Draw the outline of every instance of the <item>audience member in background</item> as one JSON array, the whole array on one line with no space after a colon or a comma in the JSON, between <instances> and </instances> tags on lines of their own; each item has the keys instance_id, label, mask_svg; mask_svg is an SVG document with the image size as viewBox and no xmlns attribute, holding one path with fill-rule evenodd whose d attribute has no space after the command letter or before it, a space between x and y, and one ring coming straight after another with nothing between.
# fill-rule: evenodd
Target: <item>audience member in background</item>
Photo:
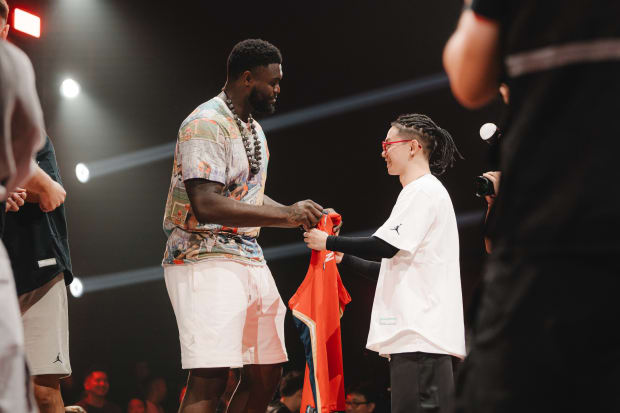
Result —
<instances>
[{"instance_id":1,"label":"audience member in background","mask_svg":"<svg viewBox=\"0 0 620 413\"><path fill-rule=\"evenodd\" d=\"M148 361L137 361L134 367L133 374L133 385L138 392L137 394L146 394L146 387L147 381L151 374L151 370Z\"/></svg>"},{"instance_id":2,"label":"audience member in background","mask_svg":"<svg viewBox=\"0 0 620 413\"><path fill-rule=\"evenodd\" d=\"M291 371L282 378L279 388L280 399L270 405L267 411L269 413L285 413L300 412L302 397L302 392L304 381L304 377L302 373L298 371Z\"/></svg>"},{"instance_id":3,"label":"audience member in background","mask_svg":"<svg viewBox=\"0 0 620 413\"><path fill-rule=\"evenodd\" d=\"M142 399L138 398L131 398L128 403L127 408L127 413L145 413L146 411L146 407L145 403Z\"/></svg>"},{"instance_id":4,"label":"audience member in background","mask_svg":"<svg viewBox=\"0 0 620 413\"><path fill-rule=\"evenodd\" d=\"M164 413L164 409L161 405L167 394L167 387L166 383L164 379L160 377L155 377L148 381L147 385L146 404L146 413Z\"/></svg>"},{"instance_id":5,"label":"audience member in background","mask_svg":"<svg viewBox=\"0 0 620 413\"><path fill-rule=\"evenodd\" d=\"M347 392L345 401L346 409L346 413L374 413L377 406L377 392L368 384L359 384L349 388Z\"/></svg>"},{"instance_id":6,"label":"audience member in background","mask_svg":"<svg viewBox=\"0 0 620 413\"><path fill-rule=\"evenodd\" d=\"M121 408L115 404L106 399L110 386L107 373L102 370L92 370L86 377L84 381L84 398L75 404L82 407L89 413L121 413Z\"/></svg>"},{"instance_id":7,"label":"audience member in background","mask_svg":"<svg viewBox=\"0 0 620 413\"><path fill-rule=\"evenodd\" d=\"M134 398L138 397L144 401L147 394L147 386L149 378L152 377L151 370L148 362L140 359L131 365L128 374L121 375L118 379L115 379L114 396L116 400L126 402Z\"/></svg>"}]
</instances>

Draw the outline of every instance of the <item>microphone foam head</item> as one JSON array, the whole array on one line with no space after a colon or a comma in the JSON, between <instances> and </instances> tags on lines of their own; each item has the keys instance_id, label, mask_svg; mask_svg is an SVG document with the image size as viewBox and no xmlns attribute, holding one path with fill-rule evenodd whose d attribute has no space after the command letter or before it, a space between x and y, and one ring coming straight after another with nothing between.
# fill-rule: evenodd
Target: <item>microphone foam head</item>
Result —
<instances>
[{"instance_id":1,"label":"microphone foam head","mask_svg":"<svg viewBox=\"0 0 620 413\"><path fill-rule=\"evenodd\" d=\"M480 131L480 137L484 140L486 141L492 137L493 137L496 132L498 128L494 123L486 123L481 126Z\"/></svg>"}]
</instances>

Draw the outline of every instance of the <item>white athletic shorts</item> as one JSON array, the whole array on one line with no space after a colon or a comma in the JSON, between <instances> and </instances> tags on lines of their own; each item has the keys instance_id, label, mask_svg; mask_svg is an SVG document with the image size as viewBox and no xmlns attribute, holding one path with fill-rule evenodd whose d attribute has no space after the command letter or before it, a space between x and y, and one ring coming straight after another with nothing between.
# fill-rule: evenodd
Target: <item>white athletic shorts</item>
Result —
<instances>
[{"instance_id":1,"label":"white athletic shorts","mask_svg":"<svg viewBox=\"0 0 620 413\"><path fill-rule=\"evenodd\" d=\"M63 272L44 285L37 289L19 296L19 303L23 321L26 356L32 375L43 375L52 374L64 377L71 375L69 352L68 311L66 287Z\"/></svg>"},{"instance_id":2,"label":"white athletic shorts","mask_svg":"<svg viewBox=\"0 0 620 413\"><path fill-rule=\"evenodd\" d=\"M284 321L286 310L269 269L266 265L249 265L230 260L208 260L192 264L164 266L164 270L167 289L175 314L179 331L183 369L226 367L236 368L248 364L274 364L288 361L284 340Z\"/></svg>"}]
</instances>

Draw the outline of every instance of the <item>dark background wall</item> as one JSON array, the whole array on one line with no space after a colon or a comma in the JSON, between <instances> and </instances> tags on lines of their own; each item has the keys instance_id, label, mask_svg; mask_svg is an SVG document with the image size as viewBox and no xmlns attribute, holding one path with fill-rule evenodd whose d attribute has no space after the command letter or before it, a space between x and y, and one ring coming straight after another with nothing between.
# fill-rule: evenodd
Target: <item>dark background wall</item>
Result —
<instances>
[{"instance_id":1,"label":"dark background wall","mask_svg":"<svg viewBox=\"0 0 620 413\"><path fill-rule=\"evenodd\" d=\"M10 1L43 17L42 38L34 39L12 31L8 38L26 51L33 61L48 131L54 143L68 196L66 202L75 275L84 277L159 265L165 240L161 225L172 165L172 158L79 183L74 174L75 163L93 161L173 141L181 121L198 105L218 93L225 80L225 60L235 42L253 36L269 40L282 50L284 74L278 114L442 72L442 48L455 26L462 5L461 1L424 1L244 2L109 0ZM473 195L472 178L487 169L487 149L477 135L480 124L498 119L499 103L474 113L461 108L447 88L268 133L271 157L266 194L285 204L308 198L338 210L345 219L344 233L377 228L388 216L400 189L398 179L387 175L379 144L396 115L407 112L424 112L453 134L464 158L441 178L451 195L457 214L484 210L484 203ZM91 363L104 363L112 372L112 390L121 393L120 386L136 361L145 360L167 377L174 393L186 375L181 371L177 329L163 280L87 294L70 302L71 359L77 381ZM387 382L387 362L364 349L374 289L373 283L342 270L342 278L353 299L342 320L345 372L348 383L367 376ZM479 224L460 229L463 292L466 306L480 277L484 256ZM308 254L269 262L285 303L306 275ZM264 248L302 240L298 230L264 229L259 240ZM285 368L304 368L303 352L290 318L286 318L286 337L291 361ZM57 93L62 79L69 74L81 84L82 94L76 100L65 100Z\"/></svg>"}]
</instances>

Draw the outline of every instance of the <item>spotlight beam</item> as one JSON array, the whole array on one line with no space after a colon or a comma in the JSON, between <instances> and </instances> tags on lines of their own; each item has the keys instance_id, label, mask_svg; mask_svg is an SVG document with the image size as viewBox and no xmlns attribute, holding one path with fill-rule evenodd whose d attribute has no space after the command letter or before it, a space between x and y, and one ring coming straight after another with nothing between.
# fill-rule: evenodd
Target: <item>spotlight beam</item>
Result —
<instances>
[{"instance_id":1,"label":"spotlight beam","mask_svg":"<svg viewBox=\"0 0 620 413\"><path fill-rule=\"evenodd\" d=\"M449 83L445 73L439 73L434 75L398 84L326 103L313 106L270 118L261 122L263 129L270 132L330 117L395 100L447 87ZM169 158L173 156L176 143L168 143L149 148L96 161L85 164L90 172L90 178L98 177L150 163Z\"/></svg>"},{"instance_id":2,"label":"spotlight beam","mask_svg":"<svg viewBox=\"0 0 620 413\"><path fill-rule=\"evenodd\" d=\"M336 100L267 119L260 123L264 130L273 131L309 122L334 116L395 100L442 88L448 86L449 82L447 77L444 73L440 73L425 78L413 80L372 91Z\"/></svg>"},{"instance_id":3,"label":"spotlight beam","mask_svg":"<svg viewBox=\"0 0 620 413\"><path fill-rule=\"evenodd\" d=\"M114 273L79 278L83 285L83 294L88 293L143 283L162 279L164 273L161 265L144 268ZM296 242L279 246L265 248L263 251L266 261L271 261L305 255L309 255L310 251L303 242ZM457 222L459 229L469 227L480 224L485 216L484 212L476 210L457 215ZM377 229L370 229L362 231L349 233L346 236L358 237L372 235Z\"/></svg>"}]
</instances>

